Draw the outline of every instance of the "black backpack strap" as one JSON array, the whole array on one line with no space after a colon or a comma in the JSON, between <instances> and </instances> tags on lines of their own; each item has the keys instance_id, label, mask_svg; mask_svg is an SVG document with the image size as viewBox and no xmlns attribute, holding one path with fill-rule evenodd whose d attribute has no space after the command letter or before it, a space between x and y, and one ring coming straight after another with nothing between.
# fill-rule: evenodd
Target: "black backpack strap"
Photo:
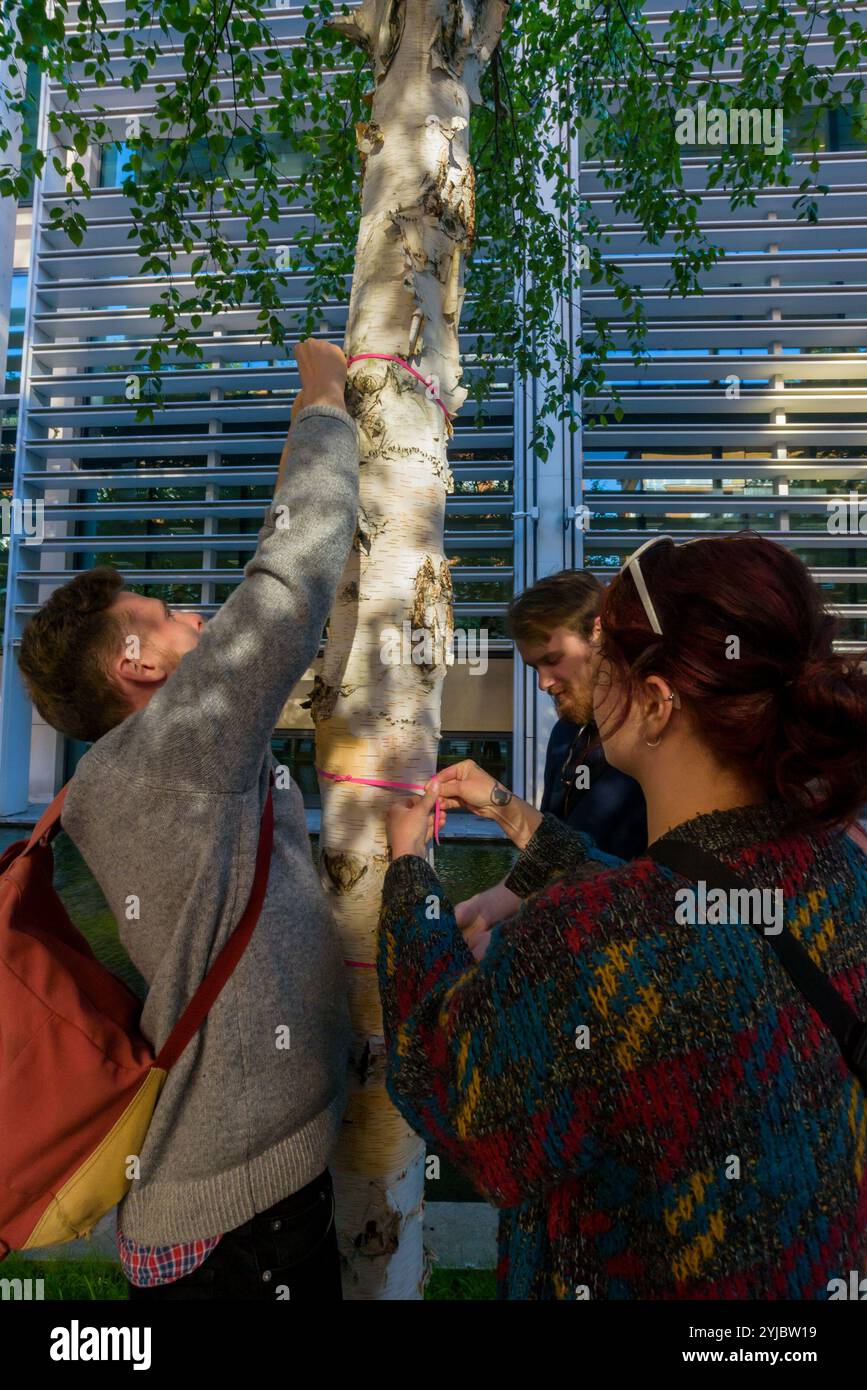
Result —
<instances>
[{"instance_id":1,"label":"black backpack strap","mask_svg":"<svg viewBox=\"0 0 867 1390\"><path fill-rule=\"evenodd\" d=\"M774 952L795 985L833 1034L849 1068L867 1091L867 1024L861 1021L823 973L814 963L805 949L786 926L774 935L766 934L758 923L751 923ZM691 881L703 880L709 889L748 890L753 887L712 854L690 843L666 838L651 845L646 852L653 860Z\"/></svg>"}]
</instances>

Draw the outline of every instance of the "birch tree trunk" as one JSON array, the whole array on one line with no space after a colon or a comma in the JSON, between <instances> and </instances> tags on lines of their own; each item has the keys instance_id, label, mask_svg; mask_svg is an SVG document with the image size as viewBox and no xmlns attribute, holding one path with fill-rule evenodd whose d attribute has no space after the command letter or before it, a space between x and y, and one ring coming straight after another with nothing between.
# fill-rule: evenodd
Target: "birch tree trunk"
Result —
<instances>
[{"instance_id":1,"label":"birch tree trunk","mask_svg":"<svg viewBox=\"0 0 867 1390\"><path fill-rule=\"evenodd\" d=\"M445 452L453 428L434 395L455 415L467 396L460 384L458 330L463 294L463 268L474 234L473 171L467 154L470 101L479 99L478 79L500 36L508 0L365 0L358 10L332 24L369 53L375 84L369 120L355 132L362 159L362 212L345 344L347 356L368 352L393 354L411 362L433 384L430 393L400 365L380 360L360 362L349 369L347 400L362 436L359 528L331 612L328 642L312 696L317 766L328 772L422 784L436 771L442 686L453 632L451 576L443 551L445 497L454 488ZM346 1299L419 1299L426 1276L422 1239L425 1153L422 1142L393 1107L384 1088L385 1058L375 961L382 881L389 862L383 815L394 792L321 778L320 875L340 928L350 984L353 1035L348 1108L333 1162ZM394 663L388 641L408 623L431 641Z\"/></svg>"}]
</instances>

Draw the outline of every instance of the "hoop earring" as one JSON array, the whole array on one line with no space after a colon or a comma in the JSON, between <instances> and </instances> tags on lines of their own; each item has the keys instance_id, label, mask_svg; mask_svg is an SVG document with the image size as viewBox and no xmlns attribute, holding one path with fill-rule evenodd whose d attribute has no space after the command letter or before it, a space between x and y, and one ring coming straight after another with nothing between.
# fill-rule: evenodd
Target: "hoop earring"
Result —
<instances>
[{"instance_id":1,"label":"hoop earring","mask_svg":"<svg viewBox=\"0 0 867 1390\"><path fill-rule=\"evenodd\" d=\"M672 701L674 708L680 708L680 700L675 691L673 691L664 698L668 701ZM654 748L660 746L662 740L660 736L656 741L652 742L645 739L644 741L647 747Z\"/></svg>"}]
</instances>

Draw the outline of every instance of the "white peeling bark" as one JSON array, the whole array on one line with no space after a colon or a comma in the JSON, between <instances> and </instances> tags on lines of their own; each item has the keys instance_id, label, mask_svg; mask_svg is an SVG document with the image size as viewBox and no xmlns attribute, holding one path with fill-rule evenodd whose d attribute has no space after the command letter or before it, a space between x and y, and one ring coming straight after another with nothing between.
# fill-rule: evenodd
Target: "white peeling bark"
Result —
<instances>
[{"instance_id":1,"label":"white peeling bark","mask_svg":"<svg viewBox=\"0 0 867 1390\"><path fill-rule=\"evenodd\" d=\"M370 119L356 131L363 162L362 213L345 345L347 356L368 352L396 354L436 381L436 392L454 416L464 401L458 346L464 263L474 232L473 173L468 154L469 101L478 99L478 79L500 36L506 0L365 0L359 10L333 24L369 52L375 80ZM452 425L424 387L397 364L376 360L350 367L347 400L363 436L359 529L336 595L321 674L315 682L311 710L316 726L317 765L329 772L423 784L436 770L444 658L453 627L451 578L443 549L444 499L453 486L446 453ZM346 1299L421 1299L425 1277L422 1243L424 1147L387 1097L381 1011L374 965L382 881L389 862L383 817L391 796L402 794L321 778L320 874L342 934L350 982L353 1031L349 1105L333 1162ZM383 661L384 630L401 632L405 621L430 633L433 665Z\"/></svg>"}]
</instances>

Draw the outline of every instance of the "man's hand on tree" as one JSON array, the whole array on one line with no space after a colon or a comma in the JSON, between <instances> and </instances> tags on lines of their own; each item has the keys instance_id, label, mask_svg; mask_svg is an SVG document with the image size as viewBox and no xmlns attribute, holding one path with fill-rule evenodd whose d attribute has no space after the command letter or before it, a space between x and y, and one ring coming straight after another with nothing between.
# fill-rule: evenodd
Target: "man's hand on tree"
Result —
<instances>
[{"instance_id":1,"label":"man's hand on tree","mask_svg":"<svg viewBox=\"0 0 867 1390\"><path fill-rule=\"evenodd\" d=\"M290 424L294 423L296 417L300 410L303 409L306 403L304 399L304 391L300 390L296 396L291 409Z\"/></svg>"},{"instance_id":2,"label":"man's hand on tree","mask_svg":"<svg viewBox=\"0 0 867 1390\"><path fill-rule=\"evenodd\" d=\"M301 393L293 405L292 418L296 409L319 404L331 404L345 411L346 407L344 398L347 370L347 363L342 349L335 344L326 341L310 338L298 344L293 349L299 369L301 380ZM297 403L303 396L303 407Z\"/></svg>"}]
</instances>

